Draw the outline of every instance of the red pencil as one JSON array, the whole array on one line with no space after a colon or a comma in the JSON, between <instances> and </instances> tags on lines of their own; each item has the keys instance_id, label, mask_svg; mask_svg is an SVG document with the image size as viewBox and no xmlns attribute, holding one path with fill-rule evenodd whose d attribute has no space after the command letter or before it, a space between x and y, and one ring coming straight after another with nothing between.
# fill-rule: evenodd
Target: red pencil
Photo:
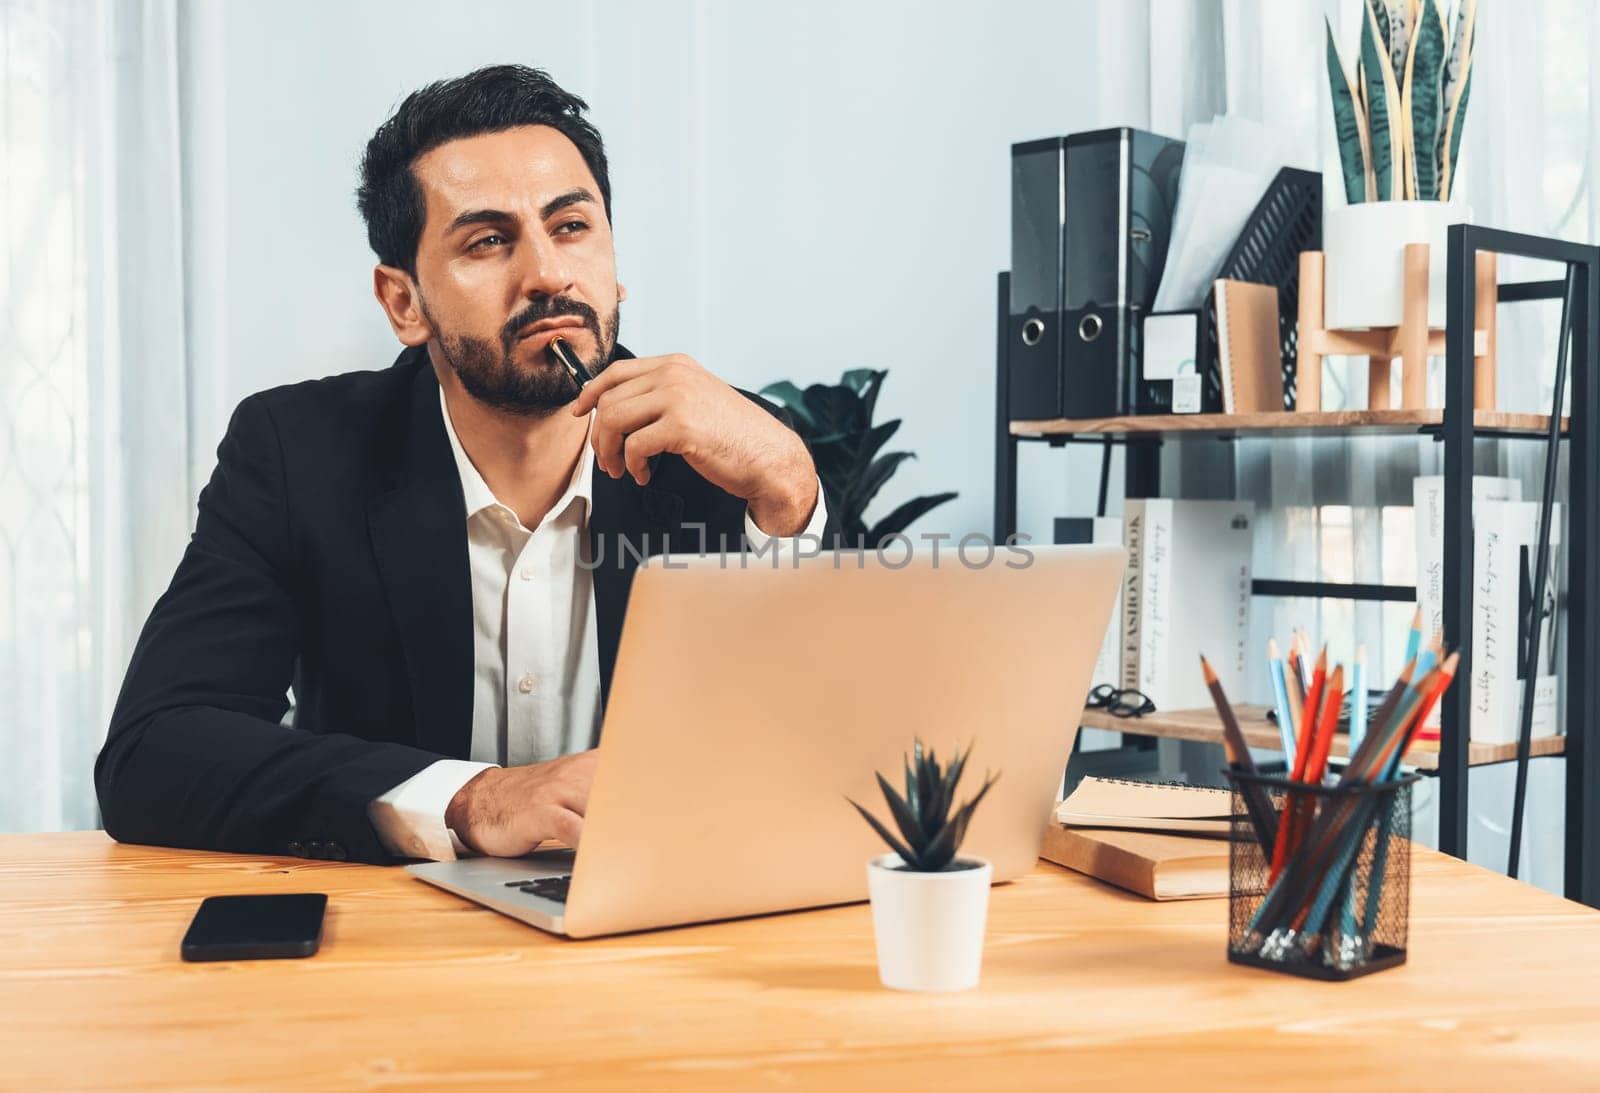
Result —
<instances>
[{"instance_id":1,"label":"red pencil","mask_svg":"<svg viewBox=\"0 0 1600 1093\"><path fill-rule=\"evenodd\" d=\"M1311 784L1320 784L1325 773L1333 739L1336 734L1343 698L1344 684L1344 671L1342 665L1336 667L1326 686L1321 715L1317 727L1313 750L1304 780Z\"/></svg>"},{"instance_id":2,"label":"red pencil","mask_svg":"<svg viewBox=\"0 0 1600 1093\"><path fill-rule=\"evenodd\" d=\"M1311 753L1317 714L1320 708L1318 704L1326 675L1326 646L1317 659L1310 688L1306 698L1305 711L1300 721L1295 760L1290 777L1290 781L1303 782ZM1293 821L1299 810L1297 800L1292 796L1285 808L1284 821L1280 823L1271 864L1270 879L1275 882L1287 859L1291 841L1291 831L1296 825Z\"/></svg>"},{"instance_id":3,"label":"red pencil","mask_svg":"<svg viewBox=\"0 0 1600 1093\"><path fill-rule=\"evenodd\" d=\"M1431 675L1431 685L1423 702L1407 728L1399 745L1398 753L1402 761L1411 744L1417 739L1428 717L1444 692L1452 683L1459 664L1459 653L1453 651ZM1387 759L1376 768L1381 771L1389 764Z\"/></svg>"}]
</instances>

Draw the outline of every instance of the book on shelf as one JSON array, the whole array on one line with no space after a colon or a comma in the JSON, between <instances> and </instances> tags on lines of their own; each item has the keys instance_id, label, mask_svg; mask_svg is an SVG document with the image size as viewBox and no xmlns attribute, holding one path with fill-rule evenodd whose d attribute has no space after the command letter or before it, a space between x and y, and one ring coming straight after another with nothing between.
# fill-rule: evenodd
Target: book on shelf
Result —
<instances>
[{"instance_id":1,"label":"book on shelf","mask_svg":"<svg viewBox=\"0 0 1600 1093\"><path fill-rule=\"evenodd\" d=\"M1125 503L1124 540L1130 556L1123 604L1122 685L1139 689L1162 711L1207 707L1211 696L1196 666L1202 653L1212 662L1227 693L1242 696L1246 689L1254 511L1252 502L1160 499L1130 499Z\"/></svg>"},{"instance_id":2,"label":"book on shelf","mask_svg":"<svg viewBox=\"0 0 1600 1093\"><path fill-rule=\"evenodd\" d=\"M1055 519L1053 540L1057 544L1121 544L1123 521L1116 517L1062 517ZM1114 602L1112 612L1091 677L1091 686L1103 684L1121 687L1121 663L1120 646L1123 597L1119 595ZM1078 750L1091 752L1111 749L1121 745L1121 734L1110 730L1086 728L1080 730Z\"/></svg>"},{"instance_id":3,"label":"book on shelf","mask_svg":"<svg viewBox=\"0 0 1600 1093\"><path fill-rule=\"evenodd\" d=\"M1535 679L1532 736L1549 736L1560 731L1557 713L1556 637L1559 597L1557 554L1561 539L1561 505L1553 505L1546 588L1536 591L1534 585L1540 506L1538 502L1486 501L1474 505L1474 557L1470 740L1491 743L1512 743L1518 739L1524 682L1531 671ZM1541 626L1538 664L1528 664L1532 626Z\"/></svg>"},{"instance_id":4,"label":"book on shelf","mask_svg":"<svg viewBox=\"0 0 1600 1093\"><path fill-rule=\"evenodd\" d=\"M1422 632L1425 641L1441 630L1443 621L1444 489L1444 476L1417 476L1413 481L1414 525L1418 606L1422 613ZM1520 501L1523 496L1519 479L1475 474L1472 485L1475 511L1481 503L1489 501ZM1440 723L1440 708L1435 706L1426 723L1425 728L1436 730Z\"/></svg>"}]
</instances>

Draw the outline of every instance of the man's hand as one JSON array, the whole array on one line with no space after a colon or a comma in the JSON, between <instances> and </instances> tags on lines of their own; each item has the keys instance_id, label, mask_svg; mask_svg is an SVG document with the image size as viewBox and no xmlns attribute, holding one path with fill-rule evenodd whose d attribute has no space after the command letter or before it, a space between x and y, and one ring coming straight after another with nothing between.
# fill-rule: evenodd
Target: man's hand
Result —
<instances>
[{"instance_id":1,"label":"man's hand","mask_svg":"<svg viewBox=\"0 0 1600 1093\"><path fill-rule=\"evenodd\" d=\"M517 857L530 852L546 840L558 840L575 849L579 843L598 752L591 750L533 765L482 770L456 793L446 810L445 822L463 842L479 853L499 857Z\"/></svg>"},{"instance_id":2,"label":"man's hand","mask_svg":"<svg viewBox=\"0 0 1600 1093\"><path fill-rule=\"evenodd\" d=\"M571 407L575 417L597 408L592 435L597 464L614 479L629 472L641 486L650 480L649 457L664 451L681 455L703 478L747 502L750 516L764 533L778 537L798 534L806 527L817 502L817 473L803 442L794 432L686 355L617 360L586 386Z\"/></svg>"}]
</instances>

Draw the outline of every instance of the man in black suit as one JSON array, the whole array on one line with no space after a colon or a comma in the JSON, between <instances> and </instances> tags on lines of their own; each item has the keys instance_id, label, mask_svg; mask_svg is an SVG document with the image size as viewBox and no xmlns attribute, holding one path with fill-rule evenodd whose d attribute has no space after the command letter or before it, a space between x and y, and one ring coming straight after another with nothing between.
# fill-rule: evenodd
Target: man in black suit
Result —
<instances>
[{"instance_id":1,"label":"man in black suit","mask_svg":"<svg viewBox=\"0 0 1600 1093\"><path fill-rule=\"evenodd\" d=\"M770 409L682 355L636 358L618 343L619 307L606 154L582 103L535 69L499 65L416 91L374 135L363 158L359 204L377 256L373 290L404 349L393 366L264 391L239 405L224 437L187 552L139 638L95 773L106 830L122 841L380 862L457 853L523 854L548 838L578 843L629 585L641 553L687 553L824 533L826 514L806 445ZM597 377L581 392L546 350L562 336Z\"/></svg>"}]
</instances>

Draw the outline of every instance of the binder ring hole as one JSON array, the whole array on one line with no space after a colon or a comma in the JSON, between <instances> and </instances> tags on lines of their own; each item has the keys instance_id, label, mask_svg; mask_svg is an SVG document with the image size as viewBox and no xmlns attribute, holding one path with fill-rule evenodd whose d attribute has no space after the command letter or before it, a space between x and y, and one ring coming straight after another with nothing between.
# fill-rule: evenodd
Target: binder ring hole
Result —
<instances>
[{"instance_id":1,"label":"binder ring hole","mask_svg":"<svg viewBox=\"0 0 1600 1093\"><path fill-rule=\"evenodd\" d=\"M1037 318L1030 318L1022 325L1021 337L1024 345L1031 347L1038 345L1043 335L1045 327L1043 321Z\"/></svg>"},{"instance_id":2,"label":"binder ring hole","mask_svg":"<svg viewBox=\"0 0 1600 1093\"><path fill-rule=\"evenodd\" d=\"M1097 314L1091 313L1084 316L1080 321L1078 328L1080 339L1086 342L1092 342L1099 336L1103 328L1103 322Z\"/></svg>"}]
</instances>

